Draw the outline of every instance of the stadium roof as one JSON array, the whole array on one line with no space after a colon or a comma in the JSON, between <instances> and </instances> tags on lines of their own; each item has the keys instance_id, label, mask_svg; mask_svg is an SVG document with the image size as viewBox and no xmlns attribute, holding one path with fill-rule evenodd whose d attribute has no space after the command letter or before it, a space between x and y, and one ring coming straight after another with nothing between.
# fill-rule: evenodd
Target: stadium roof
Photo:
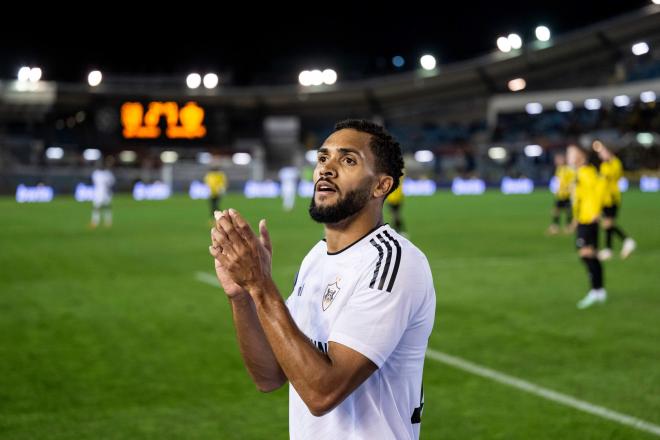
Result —
<instances>
[{"instance_id":1,"label":"stadium roof","mask_svg":"<svg viewBox=\"0 0 660 440\"><path fill-rule=\"evenodd\" d=\"M417 69L419 56L426 52L434 54L442 65L467 60L493 50L497 36L511 32L521 33L524 41L532 40L535 26L545 23L558 35L649 5L649 0L605 1L546 1L526 2L507 0L499 2L455 2L443 4L443 12L431 11L421 4L377 7L336 4L316 9L312 4L304 19L299 17L299 12L252 10L221 9L217 12L206 11L203 4L175 16L164 8L144 10L139 14L127 6L98 4L84 19L52 19L48 13L32 14L19 36L14 28L6 27L0 31L0 79L14 78L21 65L37 65L43 68L45 80L65 82L84 82L90 68L100 68L108 78L169 77L183 78L190 71L214 71L220 73L222 80L233 85L265 85L294 83L301 69L330 66L339 72L341 80L353 80L385 75L399 70L390 63L393 56L402 55L406 61L402 71Z\"/></svg>"}]
</instances>

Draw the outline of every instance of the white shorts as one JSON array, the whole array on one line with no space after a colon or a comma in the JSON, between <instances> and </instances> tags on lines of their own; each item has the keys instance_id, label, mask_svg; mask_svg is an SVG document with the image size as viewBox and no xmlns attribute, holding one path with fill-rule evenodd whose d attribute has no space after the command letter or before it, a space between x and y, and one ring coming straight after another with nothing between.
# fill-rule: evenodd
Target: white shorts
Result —
<instances>
[{"instance_id":1,"label":"white shorts","mask_svg":"<svg viewBox=\"0 0 660 440\"><path fill-rule=\"evenodd\" d=\"M93 197L93 207L96 208L101 208L108 207L110 204L112 200L112 196L108 195L104 196L98 197Z\"/></svg>"}]
</instances>

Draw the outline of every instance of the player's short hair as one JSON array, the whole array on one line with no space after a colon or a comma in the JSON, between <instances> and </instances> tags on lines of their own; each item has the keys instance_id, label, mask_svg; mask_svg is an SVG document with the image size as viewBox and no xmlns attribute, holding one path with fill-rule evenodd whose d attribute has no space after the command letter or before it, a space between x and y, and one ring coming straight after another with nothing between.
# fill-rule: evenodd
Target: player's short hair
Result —
<instances>
[{"instance_id":1,"label":"player's short hair","mask_svg":"<svg viewBox=\"0 0 660 440\"><path fill-rule=\"evenodd\" d=\"M392 177L394 181L392 186L388 194L396 190L399 185L399 181L403 173L404 163L400 145L390 133L385 128L378 124L368 120L362 119L346 119L335 124L334 132L344 129L353 129L360 132L367 133L371 135L370 147L375 158L375 162L376 170Z\"/></svg>"},{"instance_id":2,"label":"player's short hair","mask_svg":"<svg viewBox=\"0 0 660 440\"><path fill-rule=\"evenodd\" d=\"M569 149L573 149L578 152L583 156L588 159L589 157L589 152L584 148L579 145L575 144L569 144L567 147L567 152Z\"/></svg>"},{"instance_id":3,"label":"player's short hair","mask_svg":"<svg viewBox=\"0 0 660 440\"><path fill-rule=\"evenodd\" d=\"M598 165L599 162L596 153L591 150L576 144L570 144L566 149L572 148L576 150L585 160L585 164L594 165Z\"/></svg>"}]
</instances>

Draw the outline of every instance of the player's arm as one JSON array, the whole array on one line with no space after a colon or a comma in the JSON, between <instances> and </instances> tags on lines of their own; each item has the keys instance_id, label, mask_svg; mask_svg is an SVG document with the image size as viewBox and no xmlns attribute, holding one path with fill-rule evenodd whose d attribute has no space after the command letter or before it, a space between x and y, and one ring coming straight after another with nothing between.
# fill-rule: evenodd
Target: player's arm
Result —
<instances>
[{"instance_id":1,"label":"player's arm","mask_svg":"<svg viewBox=\"0 0 660 440\"><path fill-rule=\"evenodd\" d=\"M217 258L236 282L248 291L254 302L257 316L274 355L284 373L313 414L319 416L328 412L340 403L377 369L376 365L366 357L358 352L340 344L331 342L327 354L318 350L298 328L292 318L271 277L267 251L258 241L247 224L236 211L230 210L231 218L223 218L219 221L222 231L218 241L225 251Z\"/></svg>"},{"instance_id":2,"label":"player's arm","mask_svg":"<svg viewBox=\"0 0 660 440\"><path fill-rule=\"evenodd\" d=\"M258 317L254 302L248 294L244 294L230 299L234 325L241 354L247 369L258 389L263 392L270 392L276 390L286 383L287 379L270 346Z\"/></svg>"},{"instance_id":3,"label":"player's arm","mask_svg":"<svg viewBox=\"0 0 660 440\"><path fill-rule=\"evenodd\" d=\"M324 415L338 405L372 374L378 368L373 362L360 353L341 344L330 341L327 354L317 349L297 327L272 280L249 287L250 293L255 300L257 314L274 353L285 374L313 415L318 416Z\"/></svg>"},{"instance_id":4,"label":"player's arm","mask_svg":"<svg viewBox=\"0 0 660 440\"><path fill-rule=\"evenodd\" d=\"M218 240L219 233L217 227L212 229L212 244L209 248L210 253L215 259L215 267L217 276L229 299L240 352L248 372L259 390L263 392L269 392L281 387L286 382L286 378L275 357L267 340L257 315L254 302L247 292L233 281L219 261L218 256L221 252ZM267 235L262 237L266 247L270 252L270 241Z\"/></svg>"}]
</instances>

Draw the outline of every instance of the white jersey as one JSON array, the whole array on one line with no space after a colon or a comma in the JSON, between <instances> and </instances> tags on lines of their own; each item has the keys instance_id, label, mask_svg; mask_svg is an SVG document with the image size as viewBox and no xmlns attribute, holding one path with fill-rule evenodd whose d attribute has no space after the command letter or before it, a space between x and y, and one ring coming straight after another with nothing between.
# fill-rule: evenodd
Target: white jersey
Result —
<instances>
[{"instance_id":1,"label":"white jersey","mask_svg":"<svg viewBox=\"0 0 660 440\"><path fill-rule=\"evenodd\" d=\"M327 352L330 340L360 352L379 368L339 405L324 416L316 417L309 410L294 388L289 385L289 430L292 439L380 439L418 439L423 401L422 376L425 353L435 314L435 294L431 271L425 255L409 241L401 236L387 225L382 225L342 251L332 254L327 252L326 241L320 241L304 258L287 305L296 324L318 349Z\"/></svg>"},{"instance_id":2,"label":"white jersey","mask_svg":"<svg viewBox=\"0 0 660 440\"><path fill-rule=\"evenodd\" d=\"M299 170L295 167L283 167L279 172L278 176L280 180L282 187L291 187L295 188L299 175Z\"/></svg>"},{"instance_id":3,"label":"white jersey","mask_svg":"<svg viewBox=\"0 0 660 440\"><path fill-rule=\"evenodd\" d=\"M115 179L113 173L109 170L97 169L92 174L92 180L94 188L93 201L94 206L97 207L110 204L112 197L112 188L115 183Z\"/></svg>"}]
</instances>

